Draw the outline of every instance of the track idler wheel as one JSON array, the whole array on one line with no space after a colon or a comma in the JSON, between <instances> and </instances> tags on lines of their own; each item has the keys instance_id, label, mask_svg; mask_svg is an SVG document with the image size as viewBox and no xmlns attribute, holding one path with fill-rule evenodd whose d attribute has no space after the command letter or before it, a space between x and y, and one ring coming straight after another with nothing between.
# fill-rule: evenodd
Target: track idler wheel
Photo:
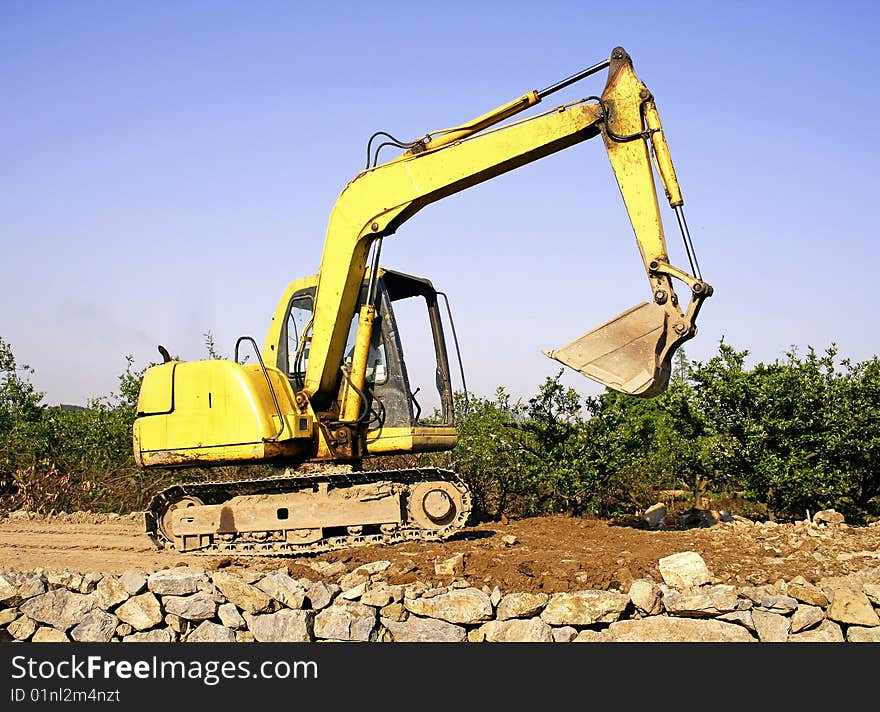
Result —
<instances>
[{"instance_id":1,"label":"track idler wheel","mask_svg":"<svg viewBox=\"0 0 880 712\"><path fill-rule=\"evenodd\" d=\"M453 523L464 508L461 493L451 482L437 481L418 483L412 490L409 497L409 513L412 519L422 528L432 530L441 530Z\"/></svg>"}]
</instances>

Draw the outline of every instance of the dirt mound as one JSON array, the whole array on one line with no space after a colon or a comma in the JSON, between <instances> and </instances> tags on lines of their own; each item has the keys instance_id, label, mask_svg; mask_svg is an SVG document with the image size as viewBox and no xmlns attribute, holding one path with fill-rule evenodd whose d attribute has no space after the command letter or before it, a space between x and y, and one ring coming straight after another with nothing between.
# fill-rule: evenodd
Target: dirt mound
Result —
<instances>
[{"instance_id":1,"label":"dirt mound","mask_svg":"<svg viewBox=\"0 0 880 712\"><path fill-rule=\"evenodd\" d=\"M695 551L703 556L717 582L751 587L801 576L813 583L830 577L862 574L872 577L880 574L880 526L857 527L844 524L792 524L758 523L745 520L683 529L653 530L601 520L564 517L541 517L472 526L454 539L440 543L404 543L392 546L372 546L300 558L282 558L201 556L156 550L143 532L140 515L76 513L45 517L19 512L0 518L0 558L4 569L27 570L39 568L88 572L120 573L127 570L152 571L181 565L202 570L249 568L269 571L285 565L294 576L332 580L362 564L378 560L392 561L397 584L418 580L447 584L452 576L437 575L434 563L464 554L463 577L476 586L498 587L503 591L542 591L548 593L587 589L627 589L631 580L647 576L659 581L658 559L676 552Z\"/></svg>"}]
</instances>

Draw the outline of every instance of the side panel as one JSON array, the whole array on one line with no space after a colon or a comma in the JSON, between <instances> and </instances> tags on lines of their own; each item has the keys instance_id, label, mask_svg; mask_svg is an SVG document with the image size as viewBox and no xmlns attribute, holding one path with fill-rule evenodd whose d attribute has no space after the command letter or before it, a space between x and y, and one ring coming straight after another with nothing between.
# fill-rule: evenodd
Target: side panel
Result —
<instances>
[{"instance_id":1,"label":"side panel","mask_svg":"<svg viewBox=\"0 0 880 712\"><path fill-rule=\"evenodd\" d=\"M315 418L308 412L302 412L296 407L288 380L276 369L266 369L272 384L271 390L259 365L241 365L225 360L165 363L151 369L145 375L138 402L139 415L134 425L135 456L145 465L214 463L219 461L240 460L258 461L268 457L306 453L311 449ZM154 409L170 400L170 408L164 413Z\"/></svg>"},{"instance_id":2,"label":"side panel","mask_svg":"<svg viewBox=\"0 0 880 712\"><path fill-rule=\"evenodd\" d=\"M371 431L367 438L367 447L369 455L386 454L398 454L445 451L454 448L457 442L457 432L454 426L428 426L422 425L414 427L394 427Z\"/></svg>"}]
</instances>

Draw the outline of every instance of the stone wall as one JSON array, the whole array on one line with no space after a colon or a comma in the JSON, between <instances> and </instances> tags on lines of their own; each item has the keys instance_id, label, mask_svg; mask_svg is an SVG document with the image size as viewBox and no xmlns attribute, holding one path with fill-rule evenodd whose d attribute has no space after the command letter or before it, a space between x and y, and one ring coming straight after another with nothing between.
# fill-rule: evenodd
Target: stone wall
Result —
<instances>
[{"instance_id":1,"label":"stone wall","mask_svg":"<svg viewBox=\"0 0 880 712\"><path fill-rule=\"evenodd\" d=\"M478 589L462 578L441 589L419 582L395 586L387 582L390 562L377 561L340 575L332 582L292 578L285 569L268 573L252 570L201 572L179 567L146 574L133 571L119 575L85 574L42 570L0 573L0 641L140 642L360 641L367 642L592 642L645 641L691 642L880 642L880 568L849 577L811 584L801 577L769 586L742 588L715 583L702 558L694 552L682 552L659 560L662 582L639 578L627 591L588 590L550 594ZM453 571L462 563L454 559L441 563Z\"/></svg>"}]
</instances>

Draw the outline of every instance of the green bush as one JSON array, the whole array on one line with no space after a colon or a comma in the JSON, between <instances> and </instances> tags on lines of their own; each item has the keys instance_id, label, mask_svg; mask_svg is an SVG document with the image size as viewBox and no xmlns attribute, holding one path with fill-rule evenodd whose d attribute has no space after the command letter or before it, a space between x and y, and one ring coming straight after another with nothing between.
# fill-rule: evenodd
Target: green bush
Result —
<instances>
[{"instance_id":1,"label":"green bush","mask_svg":"<svg viewBox=\"0 0 880 712\"><path fill-rule=\"evenodd\" d=\"M450 455L450 468L459 473L472 490L474 511L477 517L497 518L514 508L523 506L519 501L524 490L526 449L524 437L519 425L525 416L525 409L521 402L512 400L503 388L498 387L493 401L471 395L465 404L464 393L455 394L456 411L460 414L458 428L459 436L457 445Z\"/></svg>"},{"instance_id":2,"label":"green bush","mask_svg":"<svg viewBox=\"0 0 880 712\"><path fill-rule=\"evenodd\" d=\"M29 380L32 368L17 364L9 344L0 339L0 478L4 483L0 505L9 508L23 508L45 512L90 509L97 511L130 511L142 509L153 480L164 473L144 473L133 462L131 434L138 389L143 372L134 370L131 357L126 358L126 369L119 379L119 392L104 398L93 399L85 408L42 405L43 394L35 391Z\"/></svg>"}]
</instances>

